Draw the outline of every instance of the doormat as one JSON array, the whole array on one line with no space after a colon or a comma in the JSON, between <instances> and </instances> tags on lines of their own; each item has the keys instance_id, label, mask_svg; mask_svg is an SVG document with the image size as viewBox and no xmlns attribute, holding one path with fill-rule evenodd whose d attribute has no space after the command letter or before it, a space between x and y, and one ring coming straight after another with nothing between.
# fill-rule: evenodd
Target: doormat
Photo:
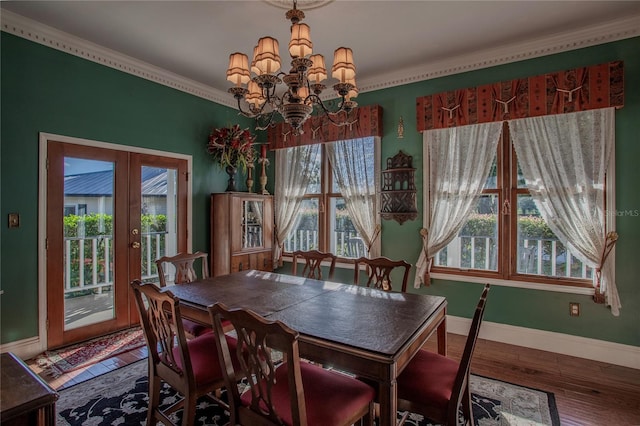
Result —
<instances>
[{"instance_id":1,"label":"doormat","mask_svg":"<svg viewBox=\"0 0 640 426\"><path fill-rule=\"evenodd\" d=\"M146 343L141 327L137 327L114 333L84 342L56 350L46 351L35 358L35 362L45 372L53 377L58 377L64 374L99 362L125 352L144 346Z\"/></svg>"},{"instance_id":2,"label":"doormat","mask_svg":"<svg viewBox=\"0 0 640 426\"><path fill-rule=\"evenodd\" d=\"M146 360L141 360L134 363L60 391L56 405L57 425L62 426L145 424L148 406L148 364ZM544 426L561 426L553 393L542 391L497 380L471 375L471 389L475 424L485 426ZM204 398L199 400L196 409L197 425L226 425L229 421L229 412ZM161 408L167 408L180 398L170 386L163 382L160 397ZM433 424L422 416L410 413L405 424L409 426L428 426ZM171 415L172 420L177 424L181 424L182 408ZM399 411L398 419L405 413ZM222 399L226 397L223 390Z\"/></svg>"}]
</instances>

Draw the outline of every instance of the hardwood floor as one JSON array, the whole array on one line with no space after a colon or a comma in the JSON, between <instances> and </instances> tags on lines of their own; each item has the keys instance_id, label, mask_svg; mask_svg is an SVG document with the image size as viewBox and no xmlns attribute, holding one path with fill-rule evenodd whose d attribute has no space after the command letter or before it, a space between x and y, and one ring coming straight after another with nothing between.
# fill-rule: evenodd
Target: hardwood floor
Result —
<instances>
[{"instance_id":1,"label":"hardwood floor","mask_svg":"<svg viewBox=\"0 0 640 426\"><path fill-rule=\"evenodd\" d=\"M473 373L554 393L562 425L567 426L600 426L604 425L621 426L640 425L640 370L634 369L547 352L479 339L473 359L471 369ZM146 357L148 351L143 347L57 378L49 377L40 371L33 361L26 361L31 368L45 379L53 387L60 390ZM448 334L448 356L459 360L465 341L465 336ZM436 342L433 338L425 347L430 350L436 350Z\"/></svg>"}]
</instances>

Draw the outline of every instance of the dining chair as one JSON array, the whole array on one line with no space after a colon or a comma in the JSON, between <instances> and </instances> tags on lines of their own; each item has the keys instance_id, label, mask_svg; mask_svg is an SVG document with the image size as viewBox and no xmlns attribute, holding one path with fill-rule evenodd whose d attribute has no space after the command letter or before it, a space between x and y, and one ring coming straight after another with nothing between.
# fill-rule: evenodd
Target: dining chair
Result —
<instances>
[{"instance_id":1,"label":"dining chair","mask_svg":"<svg viewBox=\"0 0 640 426\"><path fill-rule=\"evenodd\" d=\"M196 402L201 396L206 396L215 402L228 408L227 404L215 397L212 393L224 387L225 382L221 364L214 349L217 339L212 332L187 341L182 323L179 300L169 291L163 291L153 283L143 283L139 280L134 280L131 284L139 313L148 350L149 373L149 405L147 417L147 425L154 425L159 421L165 424L174 425L169 415L183 407L182 426L193 425L195 421ZM160 394L162 382L166 382L184 397L164 410L160 410ZM229 346L235 348L235 339L222 333L223 338Z\"/></svg>"},{"instance_id":2,"label":"dining chair","mask_svg":"<svg viewBox=\"0 0 640 426\"><path fill-rule=\"evenodd\" d=\"M401 292L406 292L409 273L412 265L402 260L395 261L385 257L369 258L361 257L355 260L354 267L354 284L360 285L361 279L360 266L365 264L367 282L366 280L365 286L388 291L394 291L390 275L394 268L404 268L404 273L401 287Z\"/></svg>"},{"instance_id":3,"label":"dining chair","mask_svg":"<svg viewBox=\"0 0 640 426\"><path fill-rule=\"evenodd\" d=\"M182 253L172 256L165 256L158 258L155 262L158 272L160 287L167 287L167 282L168 272L165 264L171 264L175 269L175 274L173 283L177 285L192 282L198 279L195 266L199 260L201 263L201 274L200 278L204 279L209 277L208 260L208 254L203 252L197 252L193 253ZM193 338L213 330L209 327L188 319L183 319L184 328L188 338Z\"/></svg>"},{"instance_id":4,"label":"dining chair","mask_svg":"<svg viewBox=\"0 0 640 426\"><path fill-rule=\"evenodd\" d=\"M158 258L155 262L159 277L160 286L163 287L167 286L167 271L164 264L172 264L175 270L174 284L190 283L198 279L198 275L195 269L194 265L199 259L201 262L201 271L200 278L204 279L209 277L208 260L208 254L203 252L188 253L184 252L173 256L165 256Z\"/></svg>"},{"instance_id":5,"label":"dining chair","mask_svg":"<svg viewBox=\"0 0 640 426\"><path fill-rule=\"evenodd\" d=\"M409 363L397 379L398 409L421 414L437 423L445 425L459 425L459 408L461 408L464 418L464 424L473 426L472 406L469 387L470 365L483 317L490 285L486 283L476 309L460 362L426 350L420 350Z\"/></svg>"},{"instance_id":6,"label":"dining chair","mask_svg":"<svg viewBox=\"0 0 640 426\"><path fill-rule=\"evenodd\" d=\"M321 252L316 250L303 251L299 250L293 252L293 258L292 275L298 275L297 271L298 267L298 258L304 259L305 265L302 271L302 276L315 279L321 280L323 279L322 272L322 262L326 260L330 262L328 277L329 280L333 279L337 258L334 254L327 252Z\"/></svg>"},{"instance_id":7,"label":"dining chair","mask_svg":"<svg viewBox=\"0 0 640 426\"><path fill-rule=\"evenodd\" d=\"M372 409L375 392L373 387L345 374L324 369L300 359L298 344L299 333L279 321L270 321L247 309L230 309L220 302L208 307L217 338L218 355L225 367L223 371L229 397L231 419L230 424L254 425L323 426L351 425L358 421L373 425ZM231 359L233 350L222 336L222 318L229 320L235 329L237 336L235 352L241 370L234 369ZM241 393L237 385L237 377L245 377L246 390Z\"/></svg>"}]
</instances>

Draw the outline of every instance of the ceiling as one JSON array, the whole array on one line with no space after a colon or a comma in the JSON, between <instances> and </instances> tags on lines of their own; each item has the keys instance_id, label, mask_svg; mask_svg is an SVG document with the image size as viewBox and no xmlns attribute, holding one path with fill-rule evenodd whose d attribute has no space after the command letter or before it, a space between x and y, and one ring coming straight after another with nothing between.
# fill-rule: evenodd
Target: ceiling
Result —
<instances>
[{"instance_id":1,"label":"ceiling","mask_svg":"<svg viewBox=\"0 0 640 426\"><path fill-rule=\"evenodd\" d=\"M356 80L361 91L369 90L442 75L455 68L458 72L560 51L619 38L637 36L640 25L640 1L332 1L298 0L298 8L304 10L314 44L314 52L325 54L327 67L331 66L334 49L343 46L352 47L357 70ZM230 85L225 79L229 54L238 51L250 55L259 37L270 35L279 39L283 64L288 62L289 23L284 16L292 3L285 0L245 1L0 1L3 14L28 18L37 22L151 65L224 94ZM612 29L622 28L621 34L610 34ZM625 31L630 25L637 30Z\"/></svg>"}]
</instances>

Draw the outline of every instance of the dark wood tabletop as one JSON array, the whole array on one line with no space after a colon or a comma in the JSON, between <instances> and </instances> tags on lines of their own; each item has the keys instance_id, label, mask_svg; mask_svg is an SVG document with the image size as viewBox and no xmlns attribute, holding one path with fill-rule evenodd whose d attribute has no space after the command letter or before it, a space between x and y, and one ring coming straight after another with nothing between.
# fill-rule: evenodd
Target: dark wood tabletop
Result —
<instances>
[{"instance_id":1,"label":"dark wood tabletop","mask_svg":"<svg viewBox=\"0 0 640 426\"><path fill-rule=\"evenodd\" d=\"M181 300L181 309L183 316L209 324L207 306L221 301L228 306L248 308L272 320L280 320L300 333L300 351L302 357L339 368L377 382L380 406L380 425L395 425L396 397L395 379L408 362L434 332L438 330L438 346L441 353L446 353L446 299L442 297L405 293L389 292L346 284L311 279L274 273L249 270L232 274L210 278L192 283L168 287L165 291L170 291Z\"/></svg>"},{"instance_id":2,"label":"dark wood tabletop","mask_svg":"<svg viewBox=\"0 0 640 426\"><path fill-rule=\"evenodd\" d=\"M20 425L55 425L55 403L58 398L58 393L54 390L36 374L19 358L12 353L8 352L0 354L0 423L7 426Z\"/></svg>"}]
</instances>

